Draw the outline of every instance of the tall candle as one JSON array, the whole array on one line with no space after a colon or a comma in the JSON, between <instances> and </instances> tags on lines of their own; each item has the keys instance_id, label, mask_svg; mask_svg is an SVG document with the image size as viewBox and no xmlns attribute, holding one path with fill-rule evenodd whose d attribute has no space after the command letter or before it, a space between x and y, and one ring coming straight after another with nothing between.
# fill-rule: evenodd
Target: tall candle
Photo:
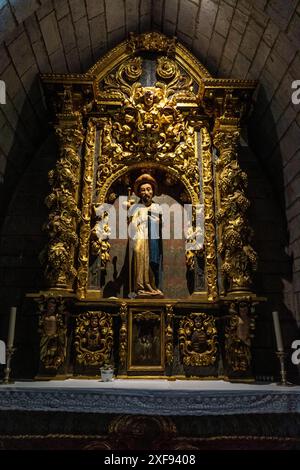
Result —
<instances>
[{"instance_id":1,"label":"tall candle","mask_svg":"<svg viewBox=\"0 0 300 470\"><path fill-rule=\"evenodd\" d=\"M16 319L17 308L15 307L11 307L10 311L9 326L8 332L7 347L13 347L15 331L15 327Z\"/></svg>"},{"instance_id":2,"label":"tall candle","mask_svg":"<svg viewBox=\"0 0 300 470\"><path fill-rule=\"evenodd\" d=\"M283 343L282 338L281 329L279 320L279 316L278 311L273 311L272 313L273 317L273 321L276 339L277 346L277 350L280 351L284 351Z\"/></svg>"}]
</instances>

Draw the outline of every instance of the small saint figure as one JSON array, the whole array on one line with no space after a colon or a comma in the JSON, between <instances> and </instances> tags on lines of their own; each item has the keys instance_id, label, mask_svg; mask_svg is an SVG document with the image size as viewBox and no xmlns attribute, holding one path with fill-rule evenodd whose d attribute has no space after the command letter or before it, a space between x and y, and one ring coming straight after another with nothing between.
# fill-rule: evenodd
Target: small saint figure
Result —
<instances>
[{"instance_id":1,"label":"small saint figure","mask_svg":"<svg viewBox=\"0 0 300 470\"><path fill-rule=\"evenodd\" d=\"M129 208L129 236L131 251L130 255L131 263L130 269L131 281L131 290L130 297L164 297L161 290L162 274L162 215L159 204L153 202L153 197L157 191L157 184L155 179L149 174L145 173L137 178L134 185L134 192L140 199L138 203L133 205Z\"/></svg>"}]
</instances>

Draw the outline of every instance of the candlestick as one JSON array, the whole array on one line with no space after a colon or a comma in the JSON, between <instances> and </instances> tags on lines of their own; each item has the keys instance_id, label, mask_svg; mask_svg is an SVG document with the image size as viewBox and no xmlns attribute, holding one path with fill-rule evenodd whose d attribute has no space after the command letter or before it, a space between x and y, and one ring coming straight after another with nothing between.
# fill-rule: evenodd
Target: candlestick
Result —
<instances>
[{"instance_id":1,"label":"candlestick","mask_svg":"<svg viewBox=\"0 0 300 470\"><path fill-rule=\"evenodd\" d=\"M277 347L277 351L282 352L284 351L283 343L282 338L281 329L279 320L279 316L278 311L273 311L272 313L273 317L273 321L276 339Z\"/></svg>"},{"instance_id":2,"label":"candlestick","mask_svg":"<svg viewBox=\"0 0 300 470\"><path fill-rule=\"evenodd\" d=\"M11 363L12 357L16 349L16 348L11 347L7 347L6 352L6 366L4 370L4 378L2 382L0 382L1 383L5 385L11 383L15 382L14 381L10 379L11 367Z\"/></svg>"},{"instance_id":3,"label":"candlestick","mask_svg":"<svg viewBox=\"0 0 300 470\"><path fill-rule=\"evenodd\" d=\"M15 332L15 328L16 318L17 308L15 307L11 307L10 313L9 326L8 333L7 348L11 348L13 347Z\"/></svg>"}]
</instances>

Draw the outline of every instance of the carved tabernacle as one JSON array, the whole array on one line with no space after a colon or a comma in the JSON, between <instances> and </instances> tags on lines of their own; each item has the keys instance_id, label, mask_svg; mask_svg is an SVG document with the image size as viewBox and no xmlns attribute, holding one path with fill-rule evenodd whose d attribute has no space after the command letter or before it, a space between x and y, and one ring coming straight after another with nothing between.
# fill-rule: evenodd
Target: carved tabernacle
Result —
<instances>
[{"instance_id":1,"label":"carved tabernacle","mask_svg":"<svg viewBox=\"0 0 300 470\"><path fill-rule=\"evenodd\" d=\"M217 331L214 318L206 313L193 313L183 318L180 323L179 336L179 340L181 352L183 359L183 364L186 366L208 366L212 365L216 362L217 350Z\"/></svg>"},{"instance_id":2,"label":"carved tabernacle","mask_svg":"<svg viewBox=\"0 0 300 470\"><path fill-rule=\"evenodd\" d=\"M83 364L89 366L98 366L110 360L113 343L113 339L112 318L107 313L95 311L89 311L86 313L81 314L76 318L75 340L76 360L79 364Z\"/></svg>"},{"instance_id":3,"label":"carved tabernacle","mask_svg":"<svg viewBox=\"0 0 300 470\"><path fill-rule=\"evenodd\" d=\"M68 373L87 373L109 360L114 362L118 375L186 375L188 368L195 376L202 367L202 374L246 374L251 368L251 325L247 334L242 333L248 318L252 326L253 314L245 316L239 299L249 298L249 306L258 301L252 290L252 277L258 260L252 244L252 231L248 220L247 175L240 167L238 153L240 130L251 106L251 98L256 82L213 78L194 56L174 38L168 38L156 31L139 35L134 34L103 57L84 74L66 75L42 75L45 93L58 139L59 154L49 174L50 194L45 200L50 212L45 226L48 242L41 256L48 285L43 294L70 301L71 312L67 319L58 311L54 315L41 314L40 327L42 333L40 361L44 368L60 368L64 363ZM130 231L133 226L137 230L132 237Z\"/></svg>"}]
</instances>

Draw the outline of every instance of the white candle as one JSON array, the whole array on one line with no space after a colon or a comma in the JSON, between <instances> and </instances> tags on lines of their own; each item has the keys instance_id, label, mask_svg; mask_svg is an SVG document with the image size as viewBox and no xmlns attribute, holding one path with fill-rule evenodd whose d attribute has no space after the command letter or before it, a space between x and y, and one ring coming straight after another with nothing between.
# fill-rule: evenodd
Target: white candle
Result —
<instances>
[{"instance_id":1,"label":"white candle","mask_svg":"<svg viewBox=\"0 0 300 470\"><path fill-rule=\"evenodd\" d=\"M281 329L279 320L279 316L278 311L273 311L272 313L273 317L273 321L276 339L277 346L277 350L280 351L284 351L283 343L282 338Z\"/></svg>"},{"instance_id":2,"label":"white candle","mask_svg":"<svg viewBox=\"0 0 300 470\"><path fill-rule=\"evenodd\" d=\"M15 331L15 327L17 308L15 307L11 307L10 312L9 325L8 334L7 347L13 347Z\"/></svg>"}]
</instances>

